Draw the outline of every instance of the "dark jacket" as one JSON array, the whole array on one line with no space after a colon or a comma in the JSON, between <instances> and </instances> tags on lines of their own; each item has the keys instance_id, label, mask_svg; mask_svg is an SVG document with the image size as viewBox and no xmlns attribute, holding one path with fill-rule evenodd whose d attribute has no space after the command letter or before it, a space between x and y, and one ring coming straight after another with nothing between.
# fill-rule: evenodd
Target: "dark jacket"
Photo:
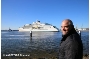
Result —
<instances>
[{"instance_id":1,"label":"dark jacket","mask_svg":"<svg viewBox=\"0 0 90 59\"><path fill-rule=\"evenodd\" d=\"M74 28L73 30L69 31L71 32L66 35L64 35L62 39L60 44L59 55L59 59L82 59L83 55L83 45L81 39L79 35L75 30Z\"/></svg>"}]
</instances>

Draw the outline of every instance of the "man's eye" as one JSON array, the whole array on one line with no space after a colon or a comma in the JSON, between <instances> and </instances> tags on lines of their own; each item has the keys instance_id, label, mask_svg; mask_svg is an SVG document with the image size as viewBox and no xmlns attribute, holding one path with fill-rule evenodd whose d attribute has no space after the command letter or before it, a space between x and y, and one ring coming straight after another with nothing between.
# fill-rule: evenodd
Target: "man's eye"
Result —
<instances>
[{"instance_id":1,"label":"man's eye","mask_svg":"<svg viewBox=\"0 0 90 59\"><path fill-rule=\"evenodd\" d=\"M68 27L70 26L66 26L64 27Z\"/></svg>"}]
</instances>

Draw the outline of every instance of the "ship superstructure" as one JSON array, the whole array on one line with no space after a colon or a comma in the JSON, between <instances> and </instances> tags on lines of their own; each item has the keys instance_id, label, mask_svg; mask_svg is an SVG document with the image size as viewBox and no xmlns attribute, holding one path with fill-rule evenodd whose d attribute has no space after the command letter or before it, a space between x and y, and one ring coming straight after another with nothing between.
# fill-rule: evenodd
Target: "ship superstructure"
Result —
<instances>
[{"instance_id":1,"label":"ship superstructure","mask_svg":"<svg viewBox=\"0 0 90 59\"><path fill-rule=\"evenodd\" d=\"M35 21L37 22L33 22L32 24L27 24L22 27L19 28L19 31L59 31L59 29L57 27L47 23L40 23L40 21Z\"/></svg>"}]
</instances>

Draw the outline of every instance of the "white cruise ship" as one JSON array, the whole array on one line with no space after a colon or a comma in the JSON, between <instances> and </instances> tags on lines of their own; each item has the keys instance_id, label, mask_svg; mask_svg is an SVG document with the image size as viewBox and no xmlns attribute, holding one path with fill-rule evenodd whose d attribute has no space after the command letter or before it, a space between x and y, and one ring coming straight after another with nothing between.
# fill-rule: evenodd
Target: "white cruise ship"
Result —
<instances>
[{"instance_id":1,"label":"white cruise ship","mask_svg":"<svg viewBox=\"0 0 90 59\"><path fill-rule=\"evenodd\" d=\"M40 21L35 21L37 22L33 22L33 24L27 24L22 27L19 28L19 31L59 31L59 29L57 27L47 23L40 23Z\"/></svg>"}]
</instances>

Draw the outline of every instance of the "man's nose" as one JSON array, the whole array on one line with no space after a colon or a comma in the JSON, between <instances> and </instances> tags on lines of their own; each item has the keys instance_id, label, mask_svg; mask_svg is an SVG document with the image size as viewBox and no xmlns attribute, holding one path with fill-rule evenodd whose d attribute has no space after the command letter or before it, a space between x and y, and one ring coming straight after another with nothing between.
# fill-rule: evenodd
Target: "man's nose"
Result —
<instances>
[{"instance_id":1,"label":"man's nose","mask_svg":"<svg viewBox=\"0 0 90 59\"><path fill-rule=\"evenodd\" d=\"M66 28L63 28L63 32L65 29Z\"/></svg>"}]
</instances>

